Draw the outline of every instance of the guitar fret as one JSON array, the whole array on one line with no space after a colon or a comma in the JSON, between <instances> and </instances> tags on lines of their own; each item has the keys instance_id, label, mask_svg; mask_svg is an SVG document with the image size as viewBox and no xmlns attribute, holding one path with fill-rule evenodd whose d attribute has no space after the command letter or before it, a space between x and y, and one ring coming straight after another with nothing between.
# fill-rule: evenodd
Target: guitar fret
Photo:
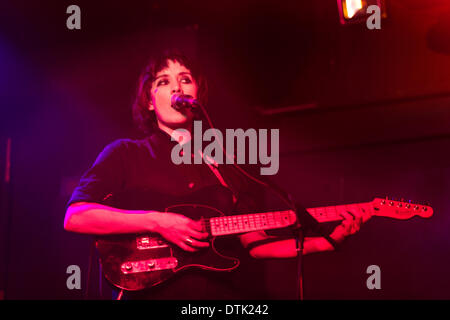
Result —
<instances>
[{"instance_id":1,"label":"guitar fret","mask_svg":"<svg viewBox=\"0 0 450 320\"><path fill-rule=\"evenodd\" d=\"M248 217L244 216L243 219L243 224L248 227L249 223L248 225ZM244 229L246 228L245 226Z\"/></svg>"}]
</instances>

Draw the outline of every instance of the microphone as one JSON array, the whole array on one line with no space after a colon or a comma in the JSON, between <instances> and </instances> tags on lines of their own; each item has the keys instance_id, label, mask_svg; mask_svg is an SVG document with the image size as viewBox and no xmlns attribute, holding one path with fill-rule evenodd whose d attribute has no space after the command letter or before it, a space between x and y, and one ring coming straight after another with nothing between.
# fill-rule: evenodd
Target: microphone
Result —
<instances>
[{"instance_id":1,"label":"microphone","mask_svg":"<svg viewBox=\"0 0 450 320\"><path fill-rule=\"evenodd\" d=\"M199 106L199 105L198 101L191 96L178 93L176 93L171 96L171 103L172 107L178 111L180 111L184 109L194 109Z\"/></svg>"}]
</instances>

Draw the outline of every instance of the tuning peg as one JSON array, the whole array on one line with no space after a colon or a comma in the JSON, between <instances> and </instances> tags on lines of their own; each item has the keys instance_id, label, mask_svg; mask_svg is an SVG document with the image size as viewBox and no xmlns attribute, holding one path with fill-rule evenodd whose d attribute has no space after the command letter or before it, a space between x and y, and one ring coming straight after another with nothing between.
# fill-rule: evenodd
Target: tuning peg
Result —
<instances>
[{"instance_id":1,"label":"tuning peg","mask_svg":"<svg viewBox=\"0 0 450 320\"><path fill-rule=\"evenodd\" d=\"M405 207L406 208L408 209L411 208L411 200L406 201L408 202L404 201L406 202Z\"/></svg>"}]
</instances>

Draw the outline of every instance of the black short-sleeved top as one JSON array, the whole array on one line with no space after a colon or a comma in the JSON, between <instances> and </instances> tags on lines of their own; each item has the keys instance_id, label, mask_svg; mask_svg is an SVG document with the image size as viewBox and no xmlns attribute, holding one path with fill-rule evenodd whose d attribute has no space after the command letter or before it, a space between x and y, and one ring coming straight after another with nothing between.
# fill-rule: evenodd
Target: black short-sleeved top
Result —
<instances>
[{"instance_id":1,"label":"black short-sleeved top","mask_svg":"<svg viewBox=\"0 0 450 320\"><path fill-rule=\"evenodd\" d=\"M121 139L110 144L100 153L92 167L86 170L67 205L77 202L93 202L131 210L152 210L163 211L167 199L172 196L183 196L209 186L222 185L207 164L184 164L176 165L172 162L171 153L175 144L165 132L158 130L150 136L141 140ZM134 299L265 299L262 262L250 257L237 238L233 237L228 240L227 246L241 261L241 265L236 271L219 273L207 271L184 273L169 284L164 283L150 289L138 292L126 293L125 298ZM226 183L237 197L242 212L257 212L263 210L261 194L256 186L231 166L219 165L218 170ZM139 207L135 198L144 191L147 200L145 208ZM109 202L120 194L123 198L117 202Z\"/></svg>"}]
</instances>

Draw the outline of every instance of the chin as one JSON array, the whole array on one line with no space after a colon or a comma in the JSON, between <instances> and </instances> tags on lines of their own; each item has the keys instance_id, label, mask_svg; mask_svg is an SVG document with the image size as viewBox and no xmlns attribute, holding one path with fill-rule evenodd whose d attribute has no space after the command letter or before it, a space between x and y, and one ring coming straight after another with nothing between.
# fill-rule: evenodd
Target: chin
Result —
<instances>
[{"instance_id":1,"label":"chin","mask_svg":"<svg viewBox=\"0 0 450 320\"><path fill-rule=\"evenodd\" d=\"M176 118L178 119L174 119L171 121L167 122L167 125L174 129L179 128L185 128L191 126L193 122L194 118L191 114L191 116L186 115L182 115L178 117Z\"/></svg>"}]
</instances>

